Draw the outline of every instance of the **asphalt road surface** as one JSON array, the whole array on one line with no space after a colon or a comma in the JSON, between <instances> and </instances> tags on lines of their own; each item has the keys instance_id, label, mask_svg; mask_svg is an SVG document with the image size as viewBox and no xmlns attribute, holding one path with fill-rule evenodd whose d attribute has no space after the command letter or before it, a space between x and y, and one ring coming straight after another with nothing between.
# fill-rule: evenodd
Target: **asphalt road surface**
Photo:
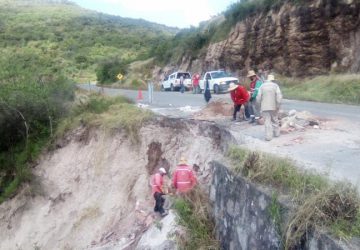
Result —
<instances>
[{"instance_id":1,"label":"asphalt road surface","mask_svg":"<svg viewBox=\"0 0 360 250\"><path fill-rule=\"evenodd\" d=\"M124 95L143 104L149 105L154 109L160 113L176 116L176 113L172 112L175 109L179 109L178 116L186 116L186 111L192 110L194 111L199 110L206 105L202 94L195 95L189 92L182 93L178 92L161 92L155 91L153 97L153 103L149 104L148 91L142 91L143 100L137 100L138 95L138 91L134 90L103 88L104 93L110 96ZM308 111L313 114L321 117L325 117L329 119L338 118L343 118L354 121L360 122L360 106L337 104L320 103L314 102L290 100L284 99L282 105L282 109L286 110L290 110L294 109L298 111ZM91 84L78 84L80 88L97 92L102 91L101 88ZM213 100L220 99L230 99L229 94L222 94L216 95L212 94Z\"/></svg>"}]
</instances>

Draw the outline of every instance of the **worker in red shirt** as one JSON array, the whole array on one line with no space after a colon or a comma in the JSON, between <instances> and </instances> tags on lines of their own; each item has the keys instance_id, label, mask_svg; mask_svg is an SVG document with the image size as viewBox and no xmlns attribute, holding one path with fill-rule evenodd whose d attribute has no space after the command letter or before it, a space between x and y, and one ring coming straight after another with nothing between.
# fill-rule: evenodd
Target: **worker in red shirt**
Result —
<instances>
[{"instance_id":1,"label":"worker in red shirt","mask_svg":"<svg viewBox=\"0 0 360 250\"><path fill-rule=\"evenodd\" d=\"M233 121L235 121L237 112L239 112L241 108L241 105L244 105L248 102L250 97L248 92L245 88L244 86L235 84L236 83L230 83L228 91L230 91L231 98L234 104Z\"/></svg>"},{"instance_id":2,"label":"worker in red shirt","mask_svg":"<svg viewBox=\"0 0 360 250\"><path fill-rule=\"evenodd\" d=\"M193 90L193 94L196 94L200 92L199 88L200 74L197 73L193 75L192 84Z\"/></svg>"},{"instance_id":3,"label":"worker in red shirt","mask_svg":"<svg viewBox=\"0 0 360 250\"><path fill-rule=\"evenodd\" d=\"M163 190L163 176L166 175L166 171L164 168L160 168L158 171L158 172L151 176L151 180L150 181L152 188L152 194L155 200L155 204L154 211L157 212L158 212L163 216L167 215L167 214L163 207L165 200L162 196L165 194Z\"/></svg>"},{"instance_id":4,"label":"worker in red shirt","mask_svg":"<svg viewBox=\"0 0 360 250\"><path fill-rule=\"evenodd\" d=\"M176 189L178 193L185 193L189 191L196 185L197 181L196 177L191 167L187 165L187 160L183 157L181 157L180 161L174 172L172 182L173 187Z\"/></svg>"}]
</instances>

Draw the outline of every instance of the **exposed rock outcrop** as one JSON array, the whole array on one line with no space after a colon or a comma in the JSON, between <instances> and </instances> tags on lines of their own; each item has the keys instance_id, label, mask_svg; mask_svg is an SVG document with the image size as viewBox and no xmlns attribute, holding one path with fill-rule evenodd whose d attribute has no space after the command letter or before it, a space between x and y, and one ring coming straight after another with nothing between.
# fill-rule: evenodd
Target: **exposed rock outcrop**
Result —
<instances>
[{"instance_id":1,"label":"exposed rock outcrop","mask_svg":"<svg viewBox=\"0 0 360 250\"><path fill-rule=\"evenodd\" d=\"M222 68L241 74L251 68L270 70L286 75L301 76L323 74L330 71L341 72L360 72L360 0L311 0L304 4L297 4L285 3L280 8L271 10L266 13L259 13L240 22L231 30L227 39L221 42L210 44L206 54L192 63L189 57L184 57L180 67L188 66L188 70L200 68L204 71Z\"/></svg>"}]
</instances>

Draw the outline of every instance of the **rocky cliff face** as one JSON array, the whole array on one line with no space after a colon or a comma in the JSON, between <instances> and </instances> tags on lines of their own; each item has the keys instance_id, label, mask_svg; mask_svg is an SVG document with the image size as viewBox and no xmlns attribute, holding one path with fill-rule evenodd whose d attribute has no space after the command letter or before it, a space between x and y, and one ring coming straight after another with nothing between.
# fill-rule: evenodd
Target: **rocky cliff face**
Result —
<instances>
[{"instance_id":1,"label":"rocky cliff face","mask_svg":"<svg viewBox=\"0 0 360 250\"><path fill-rule=\"evenodd\" d=\"M185 56L180 67L191 71L200 69L204 71L220 68L243 74L250 68L271 70L284 75L301 76L323 74L330 71L341 72L360 72L360 0L310 0L304 5L297 5L286 3L278 9L252 16L238 23L231 31L227 39L209 46L205 55L193 62Z\"/></svg>"}]
</instances>

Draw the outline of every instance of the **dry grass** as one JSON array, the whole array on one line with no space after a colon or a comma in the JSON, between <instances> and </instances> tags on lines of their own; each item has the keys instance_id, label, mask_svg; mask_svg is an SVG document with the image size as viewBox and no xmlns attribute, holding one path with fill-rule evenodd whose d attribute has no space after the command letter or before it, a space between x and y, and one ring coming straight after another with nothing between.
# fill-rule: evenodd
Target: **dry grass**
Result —
<instances>
[{"instance_id":1,"label":"dry grass","mask_svg":"<svg viewBox=\"0 0 360 250\"><path fill-rule=\"evenodd\" d=\"M254 182L272 186L281 192L291 193L294 201L302 200L304 196L307 196L309 192L315 192L323 189L327 187L328 183L327 179L320 175L304 171L300 172L293 162L289 159L285 159L264 153L252 152L245 149L235 147L231 147L229 150L228 155L234 166L234 170L250 180Z\"/></svg>"},{"instance_id":2,"label":"dry grass","mask_svg":"<svg viewBox=\"0 0 360 250\"><path fill-rule=\"evenodd\" d=\"M354 236L360 236L360 222L359 213L360 203L357 192L354 188L346 187L343 185L336 185L330 188L309 196L293 215L287 226L285 234L285 250L293 246L300 245L300 242L303 237L310 232L321 231L327 228L332 233L341 239L346 240Z\"/></svg>"},{"instance_id":3,"label":"dry grass","mask_svg":"<svg viewBox=\"0 0 360 250\"><path fill-rule=\"evenodd\" d=\"M299 245L300 241L309 233L321 230L329 231L334 235L341 239L348 239L354 236L360 237L360 199L355 187L347 183L339 183L333 184L326 178L320 175L299 170L292 161L267 154L257 152L253 152L241 148L233 147L229 149L228 156L232 162L234 167L234 171L249 179L253 182L271 186L281 193L289 195L296 206L292 212L292 216L283 230L284 234L285 250ZM278 214L274 213L279 221L284 221L278 218Z\"/></svg>"},{"instance_id":4,"label":"dry grass","mask_svg":"<svg viewBox=\"0 0 360 250\"><path fill-rule=\"evenodd\" d=\"M93 94L87 95L81 94L74 107L72 114L59 125L56 134L56 138L62 138L67 132L72 130L81 125L92 127L100 127L108 131L118 130L121 129L125 130L127 136L135 143L139 142L138 133L143 123L149 120L154 115L149 111L143 110L133 105L130 100L122 96L114 97L106 97L99 94Z\"/></svg>"}]
</instances>

